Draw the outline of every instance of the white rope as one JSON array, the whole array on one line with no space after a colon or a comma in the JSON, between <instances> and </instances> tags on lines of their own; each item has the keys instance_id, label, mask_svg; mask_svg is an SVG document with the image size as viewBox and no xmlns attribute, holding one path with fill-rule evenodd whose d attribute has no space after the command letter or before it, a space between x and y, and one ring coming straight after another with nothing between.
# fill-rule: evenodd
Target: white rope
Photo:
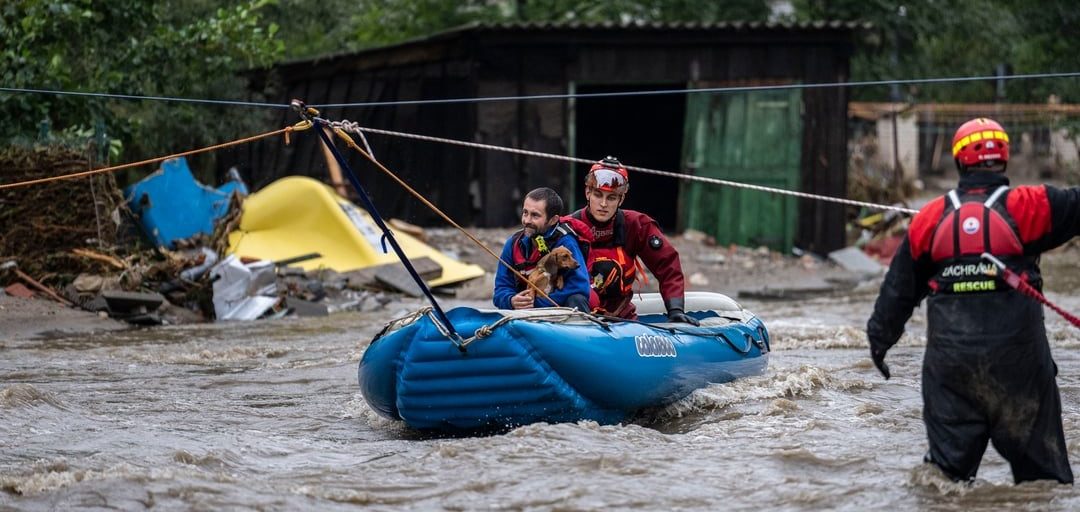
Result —
<instances>
[{"instance_id":1,"label":"white rope","mask_svg":"<svg viewBox=\"0 0 1080 512\"><path fill-rule=\"evenodd\" d=\"M429 314L432 310L432 306L426 306L405 316L391 320L384 328L380 334L384 334L395 331L413 322L422 316Z\"/></svg>"},{"instance_id":2,"label":"white rope","mask_svg":"<svg viewBox=\"0 0 1080 512\"><path fill-rule=\"evenodd\" d=\"M727 186L829 202L880 210L889 210L912 214L917 213L918 210L897 206L890 206L867 202L750 184L726 180L633 166L625 166L628 170L685 180ZM567 156L513 148L394 131L364 127L353 121L331 121L331 125L346 131L358 133L362 136L364 132L400 137L432 142L437 142L474 148L506 152L523 155L591 165L595 161Z\"/></svg>"},{"instance_id":3,"label":"white rope","mask_svg":"<svg viewBox=\"0 0 1080 512\"><path fill-rule=\"evenodd\" d=\"M490 324L482 325L474 331L473 336L464 339L453 337L434 314L433 308L428 306L404 317L393 320L384 328L383 333L389 333L413 322L423 316L427 316L442 335L463 349L473 342L487 337L493 334L494 330L506 323L515 320L544 321L561 323L577 318L583 319L601 325L605 325L602 319L588 313L572 308L557 307L525 310L514 310L513 314L504 313L500 319Z\"/></svg>"},{"instance_id":4,"label":"white rope","mask_svg":"<svg viewBox=\"0 0 1080 512\"><path fill-rule=\"evenodd\" d=\"M358 123L346 120L334 122L330 124L347 132L358 134L362 141L368 154L374 159L376 159L374 153L368 142L366 137L362 130L362 128Z\"/></svg>"}]
</instances>

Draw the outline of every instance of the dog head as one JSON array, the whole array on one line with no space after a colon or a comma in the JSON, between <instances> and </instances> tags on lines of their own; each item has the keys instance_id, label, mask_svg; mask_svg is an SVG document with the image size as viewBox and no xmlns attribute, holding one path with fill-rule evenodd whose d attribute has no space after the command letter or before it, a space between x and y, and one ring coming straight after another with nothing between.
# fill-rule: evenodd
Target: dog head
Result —
<instances>
[{"instance_id":1,"label":"dog head","mask_svg":"<svg viewBox=\"0 0 1080 512\"><path fill-rule=\"evenodd\" d=\"M561 246L553 249L538 262L538 267L544 268L547 272L553 275L557 274L561 269L576 269L579 265L570 250L565 247Z\"/></svg>"},{"instance_id":2,"label":"dog head","mask_svg":"<svg viewBox=\"0 0 1080 512\"><path fill-rule=\"evenodd\" d=\"M570 250L565 247L561 246L553 249L538 261L534 274L544 274L550 282L550 288L544 291L549 292L553 289L562 289L564 282L562 272L563 269L575 269L579 267L579 263L574 257Z\"/></svg>"}]
</instances>

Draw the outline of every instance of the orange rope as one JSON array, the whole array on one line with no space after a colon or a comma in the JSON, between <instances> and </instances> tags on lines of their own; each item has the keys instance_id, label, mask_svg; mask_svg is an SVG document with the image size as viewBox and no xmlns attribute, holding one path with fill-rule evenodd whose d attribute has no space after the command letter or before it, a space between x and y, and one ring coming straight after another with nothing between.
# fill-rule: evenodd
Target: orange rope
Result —
<instances>
[{"instance_id":1,"label":"orange rope","mask_svg":"<svg viewBox=\"0 0 1080 512\"><path fill-rule=\"evenodd\" d=\"M284 133L287 145L289 141L289 134L294 131L301 131L311 127L311 122L303 121L292 126L253 136L211 146L147 160L64 175L37 179L7 184L0 184L0 190L4 189L21 187L62 180L111 172L159 162L174 158L207 152L255 141L264 138L275 136Z\"/></svg>"}]
</instances>

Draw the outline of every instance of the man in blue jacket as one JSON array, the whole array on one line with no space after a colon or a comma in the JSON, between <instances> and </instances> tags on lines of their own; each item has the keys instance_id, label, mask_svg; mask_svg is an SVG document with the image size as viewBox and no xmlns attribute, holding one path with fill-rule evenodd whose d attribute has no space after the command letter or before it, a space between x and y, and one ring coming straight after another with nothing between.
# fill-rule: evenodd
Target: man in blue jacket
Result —
<instances>
[{"instance_id":1,"label":"man in blue jacket","mask_svg":"<svg viewBox=\"0 0 1080 512\"><path fill-rule=\"evenodd\" d=\"M582 311L590 311L589 302L590 288L586 262L578 242L578 234L568 225L559 221L564 212L564 204L561 198L554 190L544 187L529 192L524 199L521 217L522 228L508 239L502 251L501 259L510 264L519 272L524 274L533 270L541 258L556 247L566 247L578 263L577 268L560 270L563 280L563 288L553 289L549 295L556 305L538 295L504 266L500 265L496 271L493 302L496 307L502 309L518 309L561 306L576 308Z\"/></svg>"}]
</instances>

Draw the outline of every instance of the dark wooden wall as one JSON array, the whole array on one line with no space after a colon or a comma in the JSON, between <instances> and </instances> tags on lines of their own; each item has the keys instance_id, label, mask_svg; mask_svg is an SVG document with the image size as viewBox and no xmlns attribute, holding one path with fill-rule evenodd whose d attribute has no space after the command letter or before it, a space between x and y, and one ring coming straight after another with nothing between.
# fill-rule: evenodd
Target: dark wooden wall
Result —
<instances>
[{"instance_id":1,"label":"dark wooden wall","mask_svg":"<svg viewBox=\"0 0 1080 512\"><path fill-rule=\"evenodd\" d=\"M846 120L849 90L845 87L803 89L804 115L802 166L802 191L834 197L847 197L848 126ZM846 246L846 207L837 203L805 199L800 199L796 246L821 255ZM849 54L836 55L843 48L816 48L806 52L803 64L807 83L847 82Z\"/></svg>"},{"instance_id":2,"label":"dark wooden wall","mask_svg":"<svg viewBox=\"0 0 1080 512\"><path fill-rule=\"evenodd\" d=\"M281 102L298 97L309 104L550 94L566 94L570 83L600 85L709 82L744 83L782 82L813 83L846 81L851 47L850 28L666 30L515 29L478 27L450 33L418 42L321 60L281 65L274 71L282 84ZM564 162L371 134L369 138L377 158L459 222L468 225L501 226L517 224L521 196L536 186L549 186L563 192L573 190L571 166ZM367 126L569 155L568 102L559 100L542 100L325 109L323 117L357 121ZM846 191L847 90L843 88L804 90L803 191L842 197ZM313 133L308 133L286 148L278 140L252 144L242 172L256 189L284 175L301 174L327 180L327 171ZM384 216L398 217L421 224L443 224L439 219L353 152L348 161L359 174ZM822 253L844 245L844 208L830 203L800 200L797 246ZM292 113L281 112L281 125L296 121Z\"/></svg>"},{"instance_id":3,"label":"dark wooden wall","mask_svg":"<svg viewBox=\"0 0 1080 512\"><path fill-rule=\"evenodd\" d=\"M277 100L285 103L296 97L310 105L426 99L475 96L477 90L469 77L470 63L461 61L433 62L422 65L373 70L350 69L349 63L338 61L312 66L310 70L289 69L282 95ZM475 180L475 150L370 133L367 138L376 159L447 213L471 223L475 208L469 189L470 181ZM369 127L440 137L471 140L475 125L475 108L468 104L425 104L388 107L330 107L320 109L321 116L331 120L350 120ZM330 182L327 166L317 133L308 131L294 134L292 144L286 147L281 140L268 140L250 145L247 161L251 163L240 171L256 190L284 176L303 175ZM337 145L384 216L401 218L420 224L440 223L438 216L413 198L408 192L341 140ZM282 111L277 120L281 126L299 121L294 113ZM353 137L360 146L365 145L358 136Z\"/></svg>"}]
</instances>

